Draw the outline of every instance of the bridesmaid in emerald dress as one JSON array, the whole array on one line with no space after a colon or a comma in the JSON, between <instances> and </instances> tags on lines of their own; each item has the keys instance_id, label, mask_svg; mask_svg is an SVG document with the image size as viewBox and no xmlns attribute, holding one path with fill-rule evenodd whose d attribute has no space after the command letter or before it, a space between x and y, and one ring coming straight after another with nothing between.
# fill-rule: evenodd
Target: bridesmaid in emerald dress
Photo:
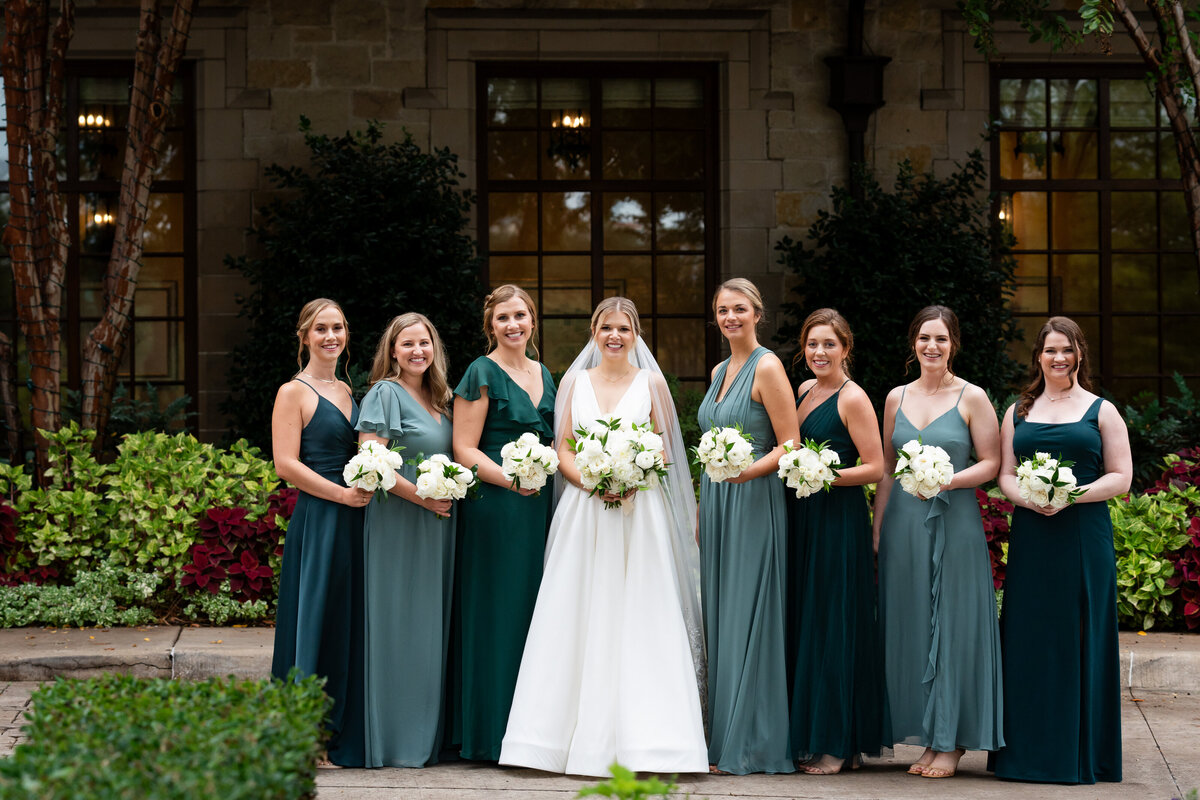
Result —
<instances>
[{"instance_id":1,"label":"bridesmaid in emerald dress","mask_svg":"<svg viewBox=\"0 0 1200 800\"><path fill-rule=\"evenodd\" d=\"M830 490L799 499L789 496L789 650L794 653L789 752L806 774L829 775L853 766L863 753L878 755L890 742L880 634L876 613L876 595L870 521L864 487L883 476L883 453L875 410L863 389L848 377L854 337L845 319L833 308L814 311L804 322L799 342L805 362L815 376L798 387L797 417L800 439L828 443L844 465Z\"/></svg>"},{"instance_id":2,"label":"bridesmaid in emerald dress","mask_svg":"<svg viewBox=\"0 0 1200 800\"><path fill-rule=\"evenodd\" d=\"M543 444L552 445L555 390L548 368L527 356L536 323L536 310L532 298L518 286L504 285L495 288L484 301L484 330L492 351L473 361L455 390L453 444L455 460L467 467L478 466L479 498L466 502L460 510L453 665L453 685L450 700L451 742L460 747L463 759L498 761L526 638L540 584L553 493L514 488L501 471L500 448L527 432L537 433Z\"/></svg>"},{"instance_id":3,"label":"bridesmaid in emerald dress","mask_svg":"<svg viewBox=\"0 0 1200 800\"><path fill-rule=\"evenodd\" d=\"M446 357L436 329L423 314L409 313L393 318L379 342L370 377L371 388L363 400L357 425L360 442L375 441L386 447L402 446L405 461L389 498L378 498L367 507L364 535L366 669L365 673L366 767L420 767L436 762L443 731L442 707L453 584L455 542L452 501L418 498L415 485L420 455L449 454L452 449Z\"/></svg>"},{"instance_id":4,"label":"bridesmaid in emerald dress","mask_svg":"<svg viewBox=\"0 0 1200 800\"><path fill-rule=\"evenodd\" d=\"M720 285L713 302L717 325L730 346L731 357L714 368L711 385L697 412L700 429L740 425L750 437L757 460L737 477L717 483L702 475L699 506L699 538L701 557L701 593L708 654L709 771L724 773L789 773L795 771L787 747L787 690L784 639L785 569L787 553L787 525L783 486L775 474L783 448L779 443L797 437L789 383L783 365L773 353L758 344L756 329L763 316L761 295L751 282L737 277Z\"/></svg>"},{"instance_id":5,"label":"bridesmaid in emerald dress","mask_svg":"<svg viewBox=\"0 0 1200 800\"><path fill-rule=\"evenodd\" d=\"M334 701L327 723L328 732L327 755L320 766L363 766L363 635L362 512L373 493L345 486L342 477L343 467L358 450L354 425L359 414L349 386L336 377L336 367L347 346L349 331L342 309L334 301L322 298L308 302L301 311L297 327L299 373L279 389L272 414L273 457L277 475L300 491L287 532L280 578L272 668L272 676L285 680L291 667L299 667L301 677L316 673L326 679L325 691Z\"/></svg>"},{"instance_id":6,"label":"bridesmaid in emerald dress","mask_svg":"<svg viewBox=\"0 0 1200 800\"><path fill-rule=\"evenodd\" d=\"M959 322L954 312L943 306L930 306L918 312L909 328L910 359L919 363L919 378L889 392L884 413L885 472L876 494L874 532L879 557L881 618L884 635L887 683L893 740L925 748L908 773L928 778L952 777L965 750L996 750L1002 747L1000 646L991 566L975 487L996 477L1000 461L1000 438L996 414L985 392L953 373L953 361L961 346ZM892 477L899 447L915 439L947 450L955 470L952 480L931 500L911 495L898 488Z\"/></svg>"},{"instance_id":7,"label":"bridesmaid in emerald dress","mask_svg":"<svg viewBox=\"0 0 1200 800\"><path fill-rule=\"evenodd\" d=\"M1001 624L1004 682L1004 747L990 762L1001 779L1090 785L1098 781L1118 782L1122 779L1119 658L1117 632L1116 575L1112 528L1106 501L1130 490L1132 466L1127 428L1116 408L1090 391L1088 349L1079 326L1067 317L1052 317L1040 329L1032 355L1030 381L1017 403L1007 410L1002 427L1001 488L1014 505ZM1040 452L1074 461L1073 471L1083 495L1062 510L1037 505L1020 495L1015 471L1018 464Z\"/></svg>"}]
</instances>

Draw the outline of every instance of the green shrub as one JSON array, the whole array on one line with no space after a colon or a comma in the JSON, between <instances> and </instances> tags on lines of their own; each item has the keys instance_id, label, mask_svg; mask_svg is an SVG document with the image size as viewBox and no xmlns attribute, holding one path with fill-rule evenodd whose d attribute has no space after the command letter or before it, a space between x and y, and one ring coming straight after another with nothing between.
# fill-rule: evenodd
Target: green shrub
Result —
<instances>
[{"instance_id":1,"label":"green shrub","mask_svg":"<svg viewBox=\"0 0 1200 800\"><path fill-rule=\"evenodd\" d=\"M1200 502L1200 491L1194 487L1183 489L1172 487L1166 491L1155 494L1131 494L1109 500L1108 507L1113 525L1114 542L1117 564L1118 618L1122 625L1147 630L1164 623L1169 625L1178 621L1172 597L1179 590L1171 583L1175 572L1172 555L1190 541L1188 506Z\"/></svg>"},{"instance_id":2,"label":"green shrub","mask_svg":"<svg viewBox=\"0 0 1200 800\"><path fill-rule=\"evenodd\" d=\"M33 693L26 731L28 738L9 758L0 760L0 798L38 798L42 800L142 798L149 800L258 800L314 797L316 763L322 749L321 724L329 705L320 680L312 676L297 683L260 680L212 679L195 683L110 674L98 678L47 683Z\"/></svg>"},{"instance_id":3,"label":"green shrub","mask_svg":"<svg viewBox=\"0 0 1200 800\"><path fill-rule=\"evenodd\" d=\"M598 784L580 789L576 797L601 796L626 800L639 800L652 796L668 796L677 789L673 778L665 784L658 776L652 775L644 780L639 780L636 774L615 761L609 768L612 778Z\"/></svg>"},{"instance_id":4,"label":"green shrub","mask_svg":"<svg viewBox=\"0 0 1200 800\"><path fill-rule=\"evenodd\" d=\"M1156 394L1144 392L1135 397L1132 402L1118 406L1127 425L1134 465L1133 486L1134 491L1143 491L1155 482L1162 473L1161 459L1163 453L1173 453L1200 444L1200 401L1179 373L1175 373L1174 380L1177 394L1160 399Z\"/></svg>"},{"instance_id":5,"label":"green shrub","mask_svg":"<svg viewBox=\"0 0 1200 800\"><path fill-rule=\"evenodd\" d=\"M264 598L248 602L234 598L228 580L219 585L219 592L215 593L204 591L191 594L181 612L182 617L191 620L205 620L217 626L222 626L230 622L256 622L269 618L273 612L271 606Z\"/></svg>"},{"instance_id":6,"label":"green shrub","mask_svg":"<svg viewBox=\"0 0 1200 800\"><path fill-rule=\"evenodd\" d=\"M160 576L152 573L132 571L103 561L95 569L78 572L72 585L56 586L30 583L14 586L0 586L0 627L21 627L37 624L61 627L102 626L126 626L147 624L155 621L155 614L148 607L161 580Z\"/></svg>"}]
</instances>

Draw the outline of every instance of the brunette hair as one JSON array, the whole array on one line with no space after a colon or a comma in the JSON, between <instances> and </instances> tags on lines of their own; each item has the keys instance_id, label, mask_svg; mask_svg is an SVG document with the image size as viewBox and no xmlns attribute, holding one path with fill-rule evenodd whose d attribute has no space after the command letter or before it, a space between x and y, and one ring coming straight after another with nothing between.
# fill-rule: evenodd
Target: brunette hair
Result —
<instances>
[{"instance_id":1,"label":"brunette hair","mask_svg":"<svg viewBox=\"0 0 1200 800\"><path fill-rule=\"evenodd\" d=\"M712 308L715 315L717 308L717 300L722 291L732 291L743 295L749 300L752 307L759 317L759 325L765 318L765 314L762 296L757 287L749 279L737 277L724 281L718 286L713 296Z\"/></svg>"},{"instance_id":2,"label":"brunette hair","mask_svg":"<svg viewBox=\"0 0 1200 800\"><path fill-rule=\"evenodd\" d=\"M369 378L369 386L383 380L398 382L402 370L393 355L396 341L403 330L416 325L424 325L428 330L433 352L430 364L422 378L422 387L428 392L431 403L440 414L447 414L452 394L447 379L447 361L443 344L435 327L427 317L417 312L409 312L395 317L391 320L380 339L375 354Z\"/></svg>"},{"instance_id":3,"label":"brunette hair","mask_svg":"<svg viewBox=\"0 0 1200 800\"><path fill-rule=\"evenodd\" d=\"M927 322L940 319L947 327L951 347L951 351L946 360L946 369L949 374L954 375L953 368L953 360L961 348L961 334L959 322L956 315L950 308L940 305L930 305L920 310L911 322L908 331L908 340L910 347L910 354L905 363L905 372L917 360L916 351L916 342L922 326Z\"/></svg>"},{"instance_id":4,"label":"brunette hair","mask_svg":"<svg viewBox=\"0 0 1200 800\"><path fill-rule=\"evenodd\" d=\"M298 340L297 364L302 372L305 366L304 356L308 349L305 340L315 321L316 316L327 307L334 307L341 315L346 337L346 346L343 352L345 359L342 364L347 383L351 383L348 370L350 329L344 310L336 301L326 298L317 298L305 304L300 311L297 323L296 333Z\"/></svg>"},{"instance_id":5,"label":"brunette hair","mask_svg":"<svg viewBox=\"0 0 1200 800\"><path fill-rule=\"evenodd\" d=\"M800 350L794 358L793 362L804 357L805 343L812 328L822 325L829 325L846 351L842 364L842 371L849 379L854 340L853 334L847 321L835 308L821 308L810 313L803 323L798 342Z\"/></svg>"},{"instance_id":6,"label":"brunette hair","mask_svg":"<svg viewBox=\"0 0 1200 800\"><path fill-rule=\"evenodd\" d=\"M619 296L613 296L604 299L597 305L591 319L590 328L593 336L606 315L610 313L625 313L630 320L635 336L642 336L642 330L639 315L635 304L627 298Z\"/></svg>"},{"instance_id":7,"label":"brunette hair","mask_svg":"<svg viewBox=\"0 0 1200 800\"><path fill-rule=\"evenodd\" d=\"M513 284L503 284L493 289L485 298L483 310L483 329L488 345L488 352L495 349L498 343L492 325L495 307L499 304L515 298L521 299L526 305L532 320L532 327L529 345L533 350L535 357L540 357L537 347L534 343L532 334L537 332L537 308L531 296L522 288Z\"/></svg>"},{"instance_id":8,"label":"brunette hair","mask_svg":"<svg viewBox=\"0 0 1200 800\"><path fill-rule=\"evenodd\" d=\"M1025 417L1033 403L1045 388L1045 377L1040 362L1046 339L1050 333L1059 333L1066 336L1076 355L1076 364L1071 374L1073 381L1083 389L1091 391L1090 368L1087 345L1081 329L1072 319L1062 316L1055 316L1048 319L1039 332L1032 353L1028 385L1023 389L1015 411L1018 416Z\"/></svg>"}]
</instances>

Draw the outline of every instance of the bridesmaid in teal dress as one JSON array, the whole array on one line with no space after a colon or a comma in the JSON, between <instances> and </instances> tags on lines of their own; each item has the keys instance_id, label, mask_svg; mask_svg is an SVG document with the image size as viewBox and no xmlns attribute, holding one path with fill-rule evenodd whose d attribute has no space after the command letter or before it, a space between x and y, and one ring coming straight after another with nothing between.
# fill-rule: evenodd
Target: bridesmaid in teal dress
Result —
<instances>
[{"instance_id":1,"label":"bridesmaid in teal dress","mask_svg":"<svg viewBox=\"0 0 1200 800\"><path fill-rule=\"evenodd\" d=\"M803 323L800 341L805 362L815 377L800 385L796 410L800 439L826 443L838 453L843 466L829 493L816 493L804 499L789 498L789 648L793 656L789 752L806 774L827 775L855 766L862 753L876 755L888 744L887 717L868 507L863 486L879 480L883 473L883 455L874 408L863 389L848 378L854 337L844 318L833 308L815 310Z\"/></svg>"},{"instance_id":2,"label":"bridesmaid in teal dress","mask_svg":"<svg viewBox=\"0 0 1200 800\"><path fill-rule=\"evenodd\" d=\"M1118 782L1122 779L1119 658L1117 632L1116 575L1112 528L1106 501L1129 491L1133 469L1126 426L1114 405L1091 392L1087 346L1079 327L1067 317L1051 317L1040 330L1032 356L1031 380L1017 404L1007 410L1003 424L1000 487L1015 506L1011 528L1001 626L1004 680L1004 747L990 762L1001 779L1088 785L1099 781ZM1063 510L1040 506L1021 496L1015 473L1017 464L1043 451L1075 462L1073 472L1084 494Z\"/></svg>"},{"instance_id":3,"label":"bridesmaid in teal dress","mask_svg":"<svg viewBox=\"0 0 1200 800\"><path fill-rule=\"evenodd\" d=\"M284 680L293 666L299 668L301 677L316 673L326 679L325 691L334 702L326 725L329 735L323 766L364 766L363 732L362 512L373 493L345 486L341 471L358 449L354 425L359 414L349 386L336 378L336 363L345 350L350 332L339 304L323 298L308 302L301 311L297 327L301 372L279 389L272 414L273 458L277 474L300 491L287 533L280 579L271 675Z\"/></svg>"},{"instance_id":4,"label":"bridesmaid in teal dress","mask_svg":"<svg viewBox=\"0 0 1200 800\"><path fill-rule=\"evenodd\" d=\"M484 304L484 331L492 348L489 354L473 361L455 390L453 443L455 460L467 467L478 466L479 497L462 505L460 516L454 642L454 684L451 695L452 743L460 747L463 759L498 761L526 638L542 576L545 542L550 520L552 493L513 488L501 471L500 449L526 432L536 432L544 444L552 445L555 390L548 368L527 356L536 322L533 299L521 288L504 284L491 291Z\"/></svg>"},{"instance_id":5,"label":"bridesmaid in teal dress","mask_svg":"<svg viewBox=\"0 0 1200 800\"><path fill-rule=\"evenodd\" d=\"M961 343L958 317L945 306L929 306L918 313L909 328L910 360L920 364L918 380L890 391L884 411L885 472L876 493L874 530L877 549L887 683L893 741L924 747L924 752L907 771L930 779L952 777L965 750L997 750L1003 745L1000 646L991 566L975 488L997 476L1000 460L1000 436L995 412L985 392L954 374L952 365ZM947 450L956 473L932 500L913 496L900 489L892 478L899 448L915 439Z\"/></svg>"},{"instance_id":6,"label":"bridesmaid in teal dress","mask_svg":"<svg viewBox=\"0 0 1200 800\"><path fill-rule=\"evenodd\" d=\"M739 425L751 438L757 460L737 477L714 484L706 474L700 478L699 535L701 558L701 591L708 656L709 770L722 773L789 773L795 771L787 749L787 693L784 639L784 573L787 550L786 514L782 483L775 477L783 441L797 438L790 388L783 365L773 353L758 344L756 328L762 317L762 299L756 287L746 279L732 279L720 285L713 303L717 325L730 347L731 357L714 368L711 385L697 413L701 429Z\"/></svg>"},{"instance_id":7,"label":"bridesmaid in teal dress","mask_svg":"<svg viewBox=\"0 0 1200 800\"><path fill-rule=\"evenodd\" d=\"M373 441L388 447L402 446L405 462L389 498L378 498L367 507L364 535L365 591L365 746L367 767L420 767L436 762L443 731L442 706L452 603L455 542L452 501L419 498L415 492L419 457L451 453L452 445L446 358L437 330L423 314L409 313L393 318L380 341L370 377L371 387L363 401L357 426L360 442Z\"/></svg>"}]
</instances>

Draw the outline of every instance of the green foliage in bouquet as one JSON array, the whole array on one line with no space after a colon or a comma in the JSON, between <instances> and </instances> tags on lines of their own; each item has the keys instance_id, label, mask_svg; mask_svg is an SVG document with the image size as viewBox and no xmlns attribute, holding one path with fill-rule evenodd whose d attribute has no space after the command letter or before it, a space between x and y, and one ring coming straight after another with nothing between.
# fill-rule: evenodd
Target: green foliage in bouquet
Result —
<instances>
[{"instance_id":1,"label":"green foliage in bouquet","mask_svg":"<svg viewBox=\"0 0 1200 800\"><path fill-rule=\"evenodd\" d=\"M1182 489L1174 486L1157 494L1131 494L1109 500L1108 507L1113 524L1114 544L1117 562L1118 618L1121 625L1147 630L1159 625L1172 623L1175 607L1173 597L1178 591L1174 577L1173 553L1190 542L1188 507L1200 503L1200 489L1193 487Z\"/></svg>"},{"instance_id":2,"label":"green foliage in bouquet","mask_svg":"<svg viewBox=\"0 0 1200 800\"><path fill-rule=\"evenodd\" d=\"M135 678L127 675L108 674L98 678L49 682L33 692L25 741L10 758L0 759L0 798L38 798L45 800L76 798L136 798L148 800L285 800L314 797L316 764L323 747L321 724L330 704L317 677L288 682L224 678L193 682Z\"/></svg>"}]
</instances>

